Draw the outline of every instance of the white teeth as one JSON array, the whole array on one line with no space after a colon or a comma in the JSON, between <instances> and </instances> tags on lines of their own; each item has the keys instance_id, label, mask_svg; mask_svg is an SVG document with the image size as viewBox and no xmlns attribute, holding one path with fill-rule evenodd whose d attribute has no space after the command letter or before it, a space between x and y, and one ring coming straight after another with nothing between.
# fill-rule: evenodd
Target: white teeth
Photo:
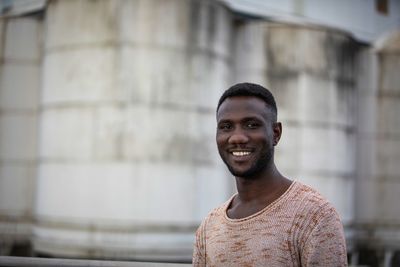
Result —
<instances>
[{"instance_id":1,"label":"white teeth","mask_svg":"<svg viewBox=\"0 0 400 267\"><path fill-rule=\"evenodd\" d=\"M250 154L250 152L238 151L237 153L236 151L231 153L235 156L245 156Z\"/></svg>"}]
</instances>

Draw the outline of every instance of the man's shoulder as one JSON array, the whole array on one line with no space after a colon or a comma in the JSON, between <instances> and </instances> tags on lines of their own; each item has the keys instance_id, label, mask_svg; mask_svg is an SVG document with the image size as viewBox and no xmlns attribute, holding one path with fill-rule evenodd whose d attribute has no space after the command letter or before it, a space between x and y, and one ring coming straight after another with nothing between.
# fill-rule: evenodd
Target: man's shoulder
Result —
<instances>
[{"instance_id":1,"label":"man's shoulder","mask_svg":"<svg viewBox=\"0 0 400 267\"><path fill-rule=\"evenodd\" d=\"M309 215L313 214L315 215L319 215L323 216L324 214L328 214L332 213L337 214L335 207L319 192L315 189L307 185L300 182L296 182L297 186L294 198L293 200L297 202L300 208L299 210Z\"/></svg>"}]
</instances>

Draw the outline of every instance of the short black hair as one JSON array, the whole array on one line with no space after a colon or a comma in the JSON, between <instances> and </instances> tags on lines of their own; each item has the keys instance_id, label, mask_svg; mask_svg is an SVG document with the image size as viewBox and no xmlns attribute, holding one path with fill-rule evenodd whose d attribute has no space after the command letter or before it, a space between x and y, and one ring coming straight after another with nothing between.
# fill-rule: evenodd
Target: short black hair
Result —
<instances>
[{"instance_id":1,"label":"short black hair","mask_svg":"<svg viewBox=\"0 0 400 267\"><path fill-rule=\"evenodd\" d=\"M246 83L239 83L232 86L225 91L220 98L218 102L217 109L217 113L222 103L228 98L236 96L253 96L259 98L265 102L269 108L273 111L275 119L276 121L277 113L277 106L274 97L270 91L266 88L258 84L250 83L244 82Z\"/></svg>"}]
</instances>

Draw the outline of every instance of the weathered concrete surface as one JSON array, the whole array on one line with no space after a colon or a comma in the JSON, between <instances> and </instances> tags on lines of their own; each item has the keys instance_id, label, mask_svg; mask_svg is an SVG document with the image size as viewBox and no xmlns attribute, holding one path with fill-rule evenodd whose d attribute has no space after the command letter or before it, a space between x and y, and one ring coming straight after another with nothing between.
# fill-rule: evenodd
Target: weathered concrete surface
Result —
<instances>
[{"instance_id":1,"label":"weathered concrete surface","mask_svg":"<svg viewBox=\"0 0 400 267\"><path fill-rule=\"evenodd\" d=\"M351 223L354 217L353 202L353 197L355 170L355 103L354 61L355 51L352 47L354 43L345 33L322 28L274 23L257 23L251 22L242 24L238 29L239 42L236 46L236 71L240 74L235 82L241 80L249 80L263 83L273 92L277 99L279 120L283 122L283 135L276 151L277 164L284 174L290 177L314 186L334 204L339 211L345 223Z\"/></svg>"},{"instance_id":2,"label":"weathered concrete surface","mask_svg":"<svg viewBox=\"0 0 400 267\"><path fill-rule=\"evenodd\" d=\"M381 44L377 43L377 48L379 67L379 77L377 101L376 148L376 153L377 166L375 176L376 181L379 183L379 201L381 208L378 214L379 221L392 223L400 226L400 207L396 204L400 190L400 166L399 168L400 157L400 77L395 70L400 70L400 31L395 31L382 40Z\"/></svg>"},{"instance_id":3,"label":"weathered concrete surface","mask_svg":"<svg viewBox=\"0 0 400 267\"><path fill-rule=\"evenodd\" d=\"M1 20L1 30L0 37L1 41L0 90L0 224L0 254L8 253L14 244L28 243L31 235L33 205L36 175L38 94L40 85L40 73L41 69L40 58L40 42L42 21L38 18L22 18L17 17L6 20Z\"/></svg>"},{"instance_id":4,"label":"weathered concrete surface","mask_svg":"<svg viewBox=\"0 0 400 267\"><path fill-rule=\"evenodd\" d=\"M214 1L156 1L50 1L46 13L46 35L44 39L42 110L40 120L38 184L37 188L36 217L39 223L35 227L34 250L55 255L101 256L105 257L190 259L194 232L198 223L212 207L222 202L229 196L228 177L214 145L215 116L214 111L220 92L227 88L230 69L231 14L225 7ZM138 225L155 225L157 230L150 227L139 227L134 233L129 230L120 235L118 228L133 229ZM217 193L209 196L210 190Z\"/></svg>"},{"instance_id":5,"label":"weathered concrete surface","mask_svg":"<svg viewBox=\"0 0 400 267\"><path fill-rule=\"evenodd\" d=\"M400 209L397 203L400 190L399 167L400 153L399 130L400 126L399 113L400 97L399 76L396 71L400 68L400 33L395 31L379 40L373 48L365 48L359 56L359 71L357 77L359 103L358 108L358 124L357 134L358 138L357 151L357 186L355 192L355 205L356 209L354 241L357 245L358 250L370 249L369 254L373 257L384 255L385 266L397 266L400 240Z\"/></svg>"},{"instance_id":6,"label":"weathered concrete surface","mask_svg":"<svg viewBox=\"0 0 400 267\"><path fill-rule=\"evenodd\" d=\"M377 113L377 161L378 159L376 174L377 178L383 182L388 182L387 189L391 187L398 187L400 184L400 169L398 163L400 159L400 107L400 76L393 70L398 70L400 66L400 31L395 31L385 39L381 45L377 45L378 58L380 71L379 75ZM389 195L384 200L385 205L390 209L395 209L384 214L383 217L396 215L392 219L400 224L400 214L398 205L393 205L394 201L392 194L388 192ZM393 212L393 215L388 215Z\"/></svg>"}]
</instances>

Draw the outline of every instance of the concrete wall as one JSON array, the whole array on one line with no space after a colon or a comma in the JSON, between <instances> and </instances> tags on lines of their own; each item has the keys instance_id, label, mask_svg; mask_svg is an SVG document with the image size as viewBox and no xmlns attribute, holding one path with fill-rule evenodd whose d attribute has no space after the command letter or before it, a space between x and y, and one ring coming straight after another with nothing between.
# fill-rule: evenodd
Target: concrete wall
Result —
<instances>
[{"instance_id":1,"label":"concrete wall","mask_svg":"<svg viewBox=\"0 0 400 267\"><path fill-rule=\"evenodd\" d=\"M40 46L41 34L41 19L33 17L29 18L21 18L17 17L1 21L0 28L1 44L0 55L1 59L0 72L0 241L1 253L5 254L11 251L13 245L28 242L31 234L32 213L36 174L37 136L38 102L38 95L40 84L41 62L41 50Z\"/></svg>"},{"instance_id":2,"label":"concrete wall","mask_svg":"<svg viewBox=\"0 0 400 267\"><path fill-rule=\"evenodd\" d=\"M400 148L399 133L400 125L399 78L397 72L400 66L400 41L398 31L382 37L372 48L364 48L360 54L358 63L359 69L357 80L359 85L358 100L358 124L357 134L358 138L357 169L357 184L355 198L356 213L355 242L359 244L360 253L367 251L378 261L382 261L394 264L384 266L395 266L399 264L400 239L398 234L400 226L400 211L397 203L400 190L399 169ZM360 263L364 263L360 258Z\"/></svg>"},{"instance_id":3,"label":"concrete wall","mask_svg":"<svg viewBox=\"0 0 400 267\"><path fill-rule=\"evenodd\" d=\"M400 206L391 204L397 202L400 190L400 115L400 78L396 70L400 70L400 31L396 31L383 40L383 44L377 46L379 70L379 76L377 102L377 123L376 127L377 131L376 141L377 165L375 176L382 185L382 189L380 201L383 209L380 209L378 216L383 223L395 223L398 227L400 224Z\"/></svg>"},{"instance_id":4,"label":"concrete wall","mask_svg":"<svg viewBox=\"0 0 400 267\"><path fill-rule=\"evenodd\" d=\"M345 224L351 223L354 217L353 200L355 169L355 126L356 88L354 78L354 58L356 54L356 43L345 33L322 28L285 24L250 22L239 26L236 53L236 81L249 80L265 84L276 96L278 107L278 118L283 124L283 135L276 151L277 166L290 178L299 180L316 188L332 202L339 211Z\"/></svg>"},{"instance_id":5,"label":"concrete wall","mask_svg":"<svg viewBox=\"0 0 400 267\"><path fill-rule=\"evenodd\" d=\"M220 92L228 86L230 54L231 15L226 8L213 1L157 0L151 1L50 1L46 11L43 65L43 84L40 102L42 110L40 120L39 157L34 248L37 252L64 256L137 258L190 259L194 232L198 223L212 207L224 201L230 193L227 189L228 177L215 149L214 132L215 108Z\"/></svg>"}]
</instances>

